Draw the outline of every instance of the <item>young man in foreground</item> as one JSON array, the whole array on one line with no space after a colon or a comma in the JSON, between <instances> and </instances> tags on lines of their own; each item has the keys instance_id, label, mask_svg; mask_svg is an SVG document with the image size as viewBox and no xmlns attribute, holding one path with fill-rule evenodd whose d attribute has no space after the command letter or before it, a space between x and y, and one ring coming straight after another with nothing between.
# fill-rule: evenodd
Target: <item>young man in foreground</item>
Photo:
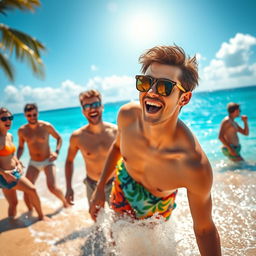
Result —
<instances>
[{"instance_id":1,"label":"young man in foreground","mask_svg":"<svg viewBox=\"0 0 256 256\"><path fill-rule=\"evenodd\" d=\"M112 174L117 160L122 156L123 160L119 165L112 190L111 199L111 206L115 212L122 214L126 213L136 218L146 218L156 214L168 219L175 206L175 198L178 188L187 188L187 194L194 225L194 230L201 255L206 256L221 256L220 241L218 232L213 222L211 213L212 209L211 191L212 183L212 171L209 161L195 137L186 125L178 118L181 108L189 103L192 93L198 82L197 62L195 58L187 58L182 48L175 46L153 47L140 57L143 75L136 76L136 87L139 91L140 106L134 103L128 103L121 108L118 117L118 136L111 149L100 180L92 197L90 211L92 218L96 219L97 213L105 200L103 190L107 181Z\"/></svg>"}]
</instances>

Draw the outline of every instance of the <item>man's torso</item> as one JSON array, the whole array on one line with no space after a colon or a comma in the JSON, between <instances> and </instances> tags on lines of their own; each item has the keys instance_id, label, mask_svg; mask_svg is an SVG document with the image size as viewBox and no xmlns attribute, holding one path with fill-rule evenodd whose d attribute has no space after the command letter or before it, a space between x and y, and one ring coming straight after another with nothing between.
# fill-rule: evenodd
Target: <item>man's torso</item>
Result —
<instances>
[{"instance_id":1,"label":"man's torso","mask_svg":"<svg viewBox=\"0 0 256 256\"><path fill-rule=\"evenodd\" d=\"M87 175L93 180L97 181L99 178L104 167L106 157L111 146L116 136L116 132L117 130L115 125L104 123L104 131L100 133L95 134L88 131L86 127L79 129L79 132L77 134L77 146L81 152L82 155L85 162L86 169Z\"/></svg>"},{"instance_id":2,"label":"man's torso","mask_svg":"<svg viewBox=\"0 0 256 256\"><path fill-rule=\"evenodd\" d=\"M22 134L25 141L27 143L31 159L37 161L42 161L48 158L50 154L49 139L49 133L47 127L47 123L42 121L38 121L38 126L32 129L28 124L23 126L22 129Z\"/></svg>"},{"instance_id":3,"label":"man's torso","mask_svg":"<svg viewBox=\"0 0 256 256\"><path fill-rule=\"evenodd\" d=\"M160 148L150 146L148 140L145 136L143 130L143 123L139 107L136 111L131 111L131 122L127 125L121 126L120 137L120 149L128 172L133 179L144 186L149 191L154 195L159 197L163 197L167 196L176 189L180 187L188 187L190 181L192 185L195 181L193 172L200 172L203 162L205 166L209 165L208 161L200 146L192 134L184 124L180 121L178 121L175 140L166 147L159 149ZM168 140L168 131L163 131L159 136L164 140Z\"/></svg>"},{"instance_id":4,"label":"man's torso","mask_svg":"<svg viewBox=\"0 0 256 256\"><path fill-rule=\"evenodd\" d=\"M223 120L227 123L225 127L224 134L225 139L229 145L238 146L239 144L239 139L237 134L238 130L238 126L236 122L228 117L227 117Z\"/></svg>"}]
</instances>

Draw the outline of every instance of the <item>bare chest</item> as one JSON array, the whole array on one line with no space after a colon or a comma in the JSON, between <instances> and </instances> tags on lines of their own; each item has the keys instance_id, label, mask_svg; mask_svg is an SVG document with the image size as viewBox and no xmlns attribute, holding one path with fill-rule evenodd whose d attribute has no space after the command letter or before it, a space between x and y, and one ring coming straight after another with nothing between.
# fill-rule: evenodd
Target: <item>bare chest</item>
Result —
<instances>
[{"instance_id":1,"label":"bare chest","mask_svg":"<svg viewBox=\"0 0 256 256\"><path fill-rule=\"evenodd\" d=\"M150 147L146 139L140 134L131 129L130 131L126 131L124 136L121 137L121 152L123 156L124 161L128 171L133 178L144 186L154 194L160 196L164 196L164 193L175 189L180 187L181 168L180 163L181 163L180 159L184 158L185 153L178 149L172 148L167 149L163 150L158 150L154 148Z\"/></svg>"},{"instance_id":2,"label":"bare chest","mask_svg":"<svg viewBox=\"0 0 256 256\"><path fill-rule=\"evenodd\" d=\"M43 128L40 127L36 129L27 129L24 133L23 135L25 140L28 144L33 143L44 143L48 142L49 138L49 133Z\"/></svg>"},{"instance_id":3,"label":"bare chest","mask_svg":"<svg viewBox=\"0 0 256 256\"><path fill-rule=\"evenodd\" d=\"M97 158L106 156L114 140L114 136L110 135L102 136L93 135L89 136L83 137L79 140L78 146L83 156L87 158L93 158L97 157Z\"/></svg>"}]
</instances>

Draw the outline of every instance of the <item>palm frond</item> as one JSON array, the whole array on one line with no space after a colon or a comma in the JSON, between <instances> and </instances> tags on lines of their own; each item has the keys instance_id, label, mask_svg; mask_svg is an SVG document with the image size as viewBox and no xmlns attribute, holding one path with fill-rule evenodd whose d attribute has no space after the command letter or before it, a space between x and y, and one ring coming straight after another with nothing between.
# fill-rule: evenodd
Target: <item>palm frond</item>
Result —
<instances>
[{"instance_id":1,"label":"palm frond","mask_svg":"<svg viewBox=\"0 0 256 256\"><path fill-rule=\"evenodd\" d=\"M4 52L9 52L11 56L14 50L15 52L16 58L21 61L26 60L31 67L34 73L35 74L42 78L44 77L44 72L43 63L41 59L41 51L45 50L44 45L39 41L24 33L14 29L12 29L3 24L0 24L0 35L1 33L0 42L0 47Z\"/></svg>"},{"instance_id":2,"label":"palm frond","mask_svg":"<svg viewBox=\"0 0 256 256\"><path fill-rule=\"evenodd\" d=\"M14 79L13 69L10 63L6 57L2 54L0 52L0 66L3 70L4 72L11 81L15 80Z\"/></svg>"},{"instance_id":3,"label":"palm frond","mask_svg":"<svg viewBox=\"0 0 256 256\"><path fill-rule=\"evenodd\" d=\"M36 7L37 7L41 5L40 0L0 0L0 13L5 14L6 14L6 11L14 9L18 9L23 11L27 10L30 11L34 11Z\"/></svg>"}]
</instances>

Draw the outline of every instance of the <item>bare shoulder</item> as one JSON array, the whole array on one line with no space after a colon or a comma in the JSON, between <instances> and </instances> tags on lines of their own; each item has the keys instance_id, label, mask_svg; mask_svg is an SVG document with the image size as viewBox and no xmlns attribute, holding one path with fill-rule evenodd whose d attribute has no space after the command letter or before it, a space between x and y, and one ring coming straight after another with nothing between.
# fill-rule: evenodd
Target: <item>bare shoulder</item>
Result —
<instances>
[{"instance_id":1,"label":"bare shoulder","mask_svg":"<svg viewBox=\"0 0 256 256\"><path fill-rule=\"evenodd\" d=\"M18 134L23 134L23 133L26 129L28 126L28 124L25 124L21 126L18 130Z\"/></svg>"},{"instance_id":2,"label":"bare shoulder","mask_svg":"<svg viewBox=\"0 0 256 256\"><path fill-rule=\"evenodd\" d=\"M109 132L107 133L112 133L116 134L117 132L117 125L112 123L104 122L105 131Z\"/></svg>"},{"instance_id":3,"label":"bare shoulder","mask_svg":"<svg viewBox=\"0 0 256 256\"><path fill-rule=\"evenodd\" d=\"M122 106L119 111L118 116L118 125L121 126L125 126L129 124L134 121L134 120L138 118L138 117L141 113L141 108L139 104L140 103L135 102L131 102Z\"/></svg>"},{"instance_id":4,"label":"bare shoulder","mask_svg":"<svg viewBox=\"0 0 256 256\"><path fill-rule=\"evenodd\" d=\"M74 131L71 135L71 137L76 138L78 138L82 136L85 136L87 132L87 129L88 125L86 125Z\"/></svg>"},{"instance_id":5,"label":"bare shoulder","mask_svg":"<svg viewBox=\"0 0 256 256\"><path fill-rule=\"evenodd\" d=\"M221 127L224 128L228 128L226 127L231 126L231 123L229 117L228 116L224 118L221 123Z\"/></svg>"},{"instance_id":6,"label":"bare shoulder","mask_svg":"<svg viewBox=\"0 0 256 256\"><path fill-rule=\"evenodd\" d=\"M46 121L38 120L38 125L42 127L49 128L54 126L50 123Z\"/></svg>"}]
</instances>

